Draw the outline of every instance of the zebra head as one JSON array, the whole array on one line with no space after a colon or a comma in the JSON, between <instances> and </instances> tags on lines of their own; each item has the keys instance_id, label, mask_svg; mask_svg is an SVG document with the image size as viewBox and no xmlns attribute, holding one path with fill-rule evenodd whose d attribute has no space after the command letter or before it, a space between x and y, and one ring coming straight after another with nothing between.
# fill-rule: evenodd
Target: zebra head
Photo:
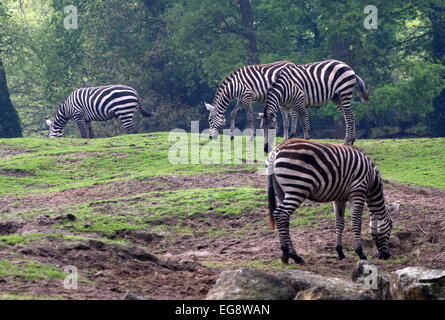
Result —
<instances>
[{"instance_id":1,"label":"zebra head","mask_svg":"<svg viewBox=\"0 0 445 320\"><path fill-rule=\"evenodd\" d=\"M261 113L257 113L257 118L261 120L260 124L260 128L264 131L264 152L268 154L271 150L271 146L273 146L276 137L276 133L277 123L276 118L273 114Z\"/></svg>"},{"instance_id":2,"label":"zebra head","mask_svg":"<svg viewBox=\"0 0 445 320\"><path fill-rule=\"evenodd\" d=\"M370 222L371 234L379 253L379 259L386 260L390 258L389 247L390 234L392 230L393 226L391 218L391 215L399 210L400 202L396 201L390 206L385 206L385 211L383 215L374 214L374 218L372 218Z\"/></svg>"},{"instance_id":3,"label":"zebra head","mask_svg":"<svg viewBox=\"0 0 445 320\"><path fill-rule=\"evenodd\" d=\"M58 138L62 137L62 133L61 130L55 129L54 125L54 121L51 120L47 118L45 122L49 128L49 132L48 137L51 138Z\"/></svg>"},{"instance_id":4,"label":"zebra head","mask_svg":"<svg viewBox=\"0 0 445 320\"><path fill-rule=\"evenodd\" d=\"M208 117L210 128L210 139L216 139L225 126L226 120L224 114L220 114L215 106L211 105L212 104L205 103L206 108L209 112L209 119Z\"/></svg>"}]
</instances>

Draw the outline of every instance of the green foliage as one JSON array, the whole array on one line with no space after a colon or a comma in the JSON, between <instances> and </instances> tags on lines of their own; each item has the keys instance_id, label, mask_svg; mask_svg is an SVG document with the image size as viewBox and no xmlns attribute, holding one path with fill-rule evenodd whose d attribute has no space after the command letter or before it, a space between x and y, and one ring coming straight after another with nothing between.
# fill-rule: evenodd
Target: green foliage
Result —
<instances>
[{"instance_id":1,"label":"green foliage","mask_svg":"<svg viewBox=\"0 0 445 320\"><path fill-rule=\"evenodd\" d=\"M156 111L156 117L148 119L137 118L139 129L146 131L164 131L176 128L188 128L190 120L197 120L207 127L207 113L201 102L211 100L220 81L233 70L245 64L249 57L246 47L247 40L241 19L239 0L212 1L208 0L133 0L129 1L51 0L7 0L0 7L0 47L10 86L12 100L22 120L25 136L44 136L44 121L73 90L79 87L118 83L134 86L139 92L146 108ZM395 136L444 135L439 120L444 117L443 99L437 99L443 89L443 37L445 22L445 7L442 1L374 1L379 17L377 30L366 30L362 24L366 16L362 9L369 4L366 0L329 1L252 0L251 5L254 17L254 31L258 45L258 53L262 63L281 60L290 60L298 64L332 58L342 60L350 64L372 90L372 106L354 102L359 133L362 137ZM336 137L342 129L332 129L333 122L341 119L341 114L331 106L310 113L317 137ZM66 30L63 25L66 15L63 8L68 5L76 5L79 13L79 30ZM94 124L99 137L112 136L121 133L120 123L114 121ZM66 131L69 137L77 137L77 129L71 124ZM238 124L244 128L246 119L242 117ZM395 130L386 130L389 125Z\"/></svg>"}]
</instances>

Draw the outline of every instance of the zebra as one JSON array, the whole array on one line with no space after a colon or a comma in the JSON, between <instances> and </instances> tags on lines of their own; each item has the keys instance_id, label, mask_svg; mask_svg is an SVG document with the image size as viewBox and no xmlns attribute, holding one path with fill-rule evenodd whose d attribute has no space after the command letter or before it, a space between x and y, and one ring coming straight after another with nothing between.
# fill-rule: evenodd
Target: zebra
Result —
<instances>
[{"instance_id":1,"label":"zebra","mask_svg":"<svg viewBox=\"0 0 445 320\"><path fill-rule=\"evenodd\" d=\"M91 87L77 89L71 93L68 97L58 108L55 113L54 121L46 119L46 123L49 127L49 138L55 138L62 137L62 131L67 122L73 118L79 129L82 138L94 138L94 134L91 121L104 121L116 117L123 123L124 131L128 134L133 134L137 133L134 123L134 113L138 107L144 117L152 117L152 114L142 109L140 99L136 90L128 86L122 85L107 85L109 86Z\"/></svg>"},{"instance_id":2,"label":"zebra","mask_svg":"<svg viewBox=\"0 0 445 320\"><path fill-rule=\"evenodd\" d=\"M343 112L346 124L346 131L345 144L352 145L356 139L355 124L355 117L350 107L355 86L359 88L361 96L359 96L361 100L369 102L369 97L366 90L364 81L354 72L352 68L345 63L337 60L327 60L324 61L301 65L289 64L282 70L278 78L272 85L267 94L267 99L264 114L260 114L263 117L262 126L265 136L265 153L269 152L269 145L271 145L274 139L274 134L269 135L269 129L274 133L276 126L276 116L278 109L282 108L296 111L291 113L295 118L291 120L296 122L296 115L298 115L302 124L305 139L309 139L309 134L310 128L307 107L317 107L331 101Z\"/></svg>"},{"instance_id":3,"label":"zebra","mask_svg":"<svg viewBox=\"0 0 445 320\"><path fill-rule=\"evenodd\" d=\"M235 127L235 118L242 104L247 113L248 125L252 132L252 136L254 136L254 118L252 101L265 102L267 97L267 92L276 79L283 68L294 63L288 61L279 61L274 63L245 66L234 71L228 76L223 81L217 90L212 104L204 103L209 112L210 138L216 139L226 124L225 113L229 105L232 100L237 100L237 104L231 113L230 118L232 140ZM284 127L288 128L288 113L284 111L283 116Z\"/></svg>"},{"instance_id":4,"label":"zebra","mask_svg":"<svg viewBox=\"0 0 445 320\"><path fill-rule=\"evenodd\" d=\"M276 147L269 155L267 160L268 188L269 222L273 230L277 225L282 253L282 261L287 264L290 257L298 264L304 262L294 249L289 230L290 215L307 199L317 202L333 202L336 216L336 250L340 261L346 257L343 252L342 239L346 202L350 201L354 239L354 246L356 254L363 260L367 259L362 248L361 232L362 212L366 201L370 214L370 224L371 234L379 253L379 259L390 259L389 246L389 240L392 227L391 214L399 210L400 202L395 202L392 206L387 206L384 195L382 178L377 168L373 163L364 153L353 146L315 142L302 139L289 139Z\"/></svg>"}]
</instances>

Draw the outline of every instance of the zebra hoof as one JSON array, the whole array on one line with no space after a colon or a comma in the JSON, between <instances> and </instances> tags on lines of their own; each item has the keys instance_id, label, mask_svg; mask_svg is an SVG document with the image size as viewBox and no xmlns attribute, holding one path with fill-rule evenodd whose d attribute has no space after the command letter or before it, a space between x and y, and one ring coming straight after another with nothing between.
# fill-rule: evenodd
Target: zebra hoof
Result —
<instances>
[{"instance_id":1,"label":"zebra hoof","mask_svg":"<svg viewBox=\"0 0 445 320\"><path fill-rule=\"evenodd\" d=\"M340 246L338 246L334 249L336 249L338 256L339 260L342 260L346 258L345 253L344 255L343 248Z\"/></svg>"},{"instance_id":2,"label":"zebra hoof","mask_svg":"<svg viewBox=\"0 0 445 320\"><path fill-rule=\"evenodd\" d=\"M281 261L285 264L288 265L289 263L289 256L284 255L281 257Z\"/></svg>"},{"instance_id":3,"label":"zebra hoof","mask_svg":"<svg viewBox=\"0 0 445 320\"><path fill-rule=\"evenodd\" d=\"M379 254L379 259L386 260L388 260L391 256L389 252L383 252Z\"/></svg>"},{"instance_id":4,"label":"zebra hoof","mask_svg":"<svg viewBox=\"0 0 445 320\"><path fill-rule=\"evenodd\" d=\"M300 264L304 264L304 260L299 256L298 255L294 255L290 257L296 262L294 263Z\"/></svg>"},{"instance_id":5,"label":"zebra hoof","mask_svg":"<svg viewBox=\"0 0 445 320\"><path fill-rule=\"evenodd\" d=\"M357 249L354 251L356 252L360 259L361 260L368 260L366 255L363 253L363 249L361 248Z\"/></svg>"}]
</instances>

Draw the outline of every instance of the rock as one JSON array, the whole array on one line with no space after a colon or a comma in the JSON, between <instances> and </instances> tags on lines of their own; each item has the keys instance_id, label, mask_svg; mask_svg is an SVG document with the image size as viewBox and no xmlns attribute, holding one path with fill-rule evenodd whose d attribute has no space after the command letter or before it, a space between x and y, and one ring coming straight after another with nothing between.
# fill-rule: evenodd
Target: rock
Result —
<instances>
[{"instance_id":1,"label":"rock","mask_svg":"<svg viewBox=\"0 0 445 320\"><path fill-rule=\"evenodd\" d=\"M273 276L253 269L241 268L241 269L222 272L214 287L210 291L205 300L292 300L295 296L295 292L296 291Z\"/></svg>"},{"instance_id":2,"label":"rock","mask_svg":"<svg viewBox=\"0 0 445 320\"><path fill-rule=\"evenodd\" d=\"M385 272L379 271L376 266L372 265L367 261L360 260L357 264L356 268L352 274L352 280L362 286L374 292L378 300L392 300L393 298L390 291L390 275Z\"/></svg>"},{"instance_id":3,"label":"rock","mask_svg":"<svg viewBox=\"0 0 445 320\"><path fill-rule=\"evenodd\" d=\"M320 276L311 272L296 270L288 270L276 274L276 277L294 289L297 294L295 299L298 300L373 300L377 298L374 293L360 285L338 278Z\"/></svg>"},{"instance_id":4,"label":"rock","mask_svg":"<svg viewBox=\"0 0 445 320\"><path fill-rule=\"evenodd\" d=\"M396 299L405 300L445 300L445 270L435 269L430 269L423 267L409 267L404 269L396 271L391 274L391 286L390 288L392 296Z\"/></svg>"},{"instance_id":5,"label":"rock","mask_svg":"<svg viewBox=\"0 0 445 320\"><path fill-rule=\"evenodd\" d=\"M143 297L130 292L127 292L123 298L123 300L155 300L155 299Z\"/></svg>"}]
</instances>

